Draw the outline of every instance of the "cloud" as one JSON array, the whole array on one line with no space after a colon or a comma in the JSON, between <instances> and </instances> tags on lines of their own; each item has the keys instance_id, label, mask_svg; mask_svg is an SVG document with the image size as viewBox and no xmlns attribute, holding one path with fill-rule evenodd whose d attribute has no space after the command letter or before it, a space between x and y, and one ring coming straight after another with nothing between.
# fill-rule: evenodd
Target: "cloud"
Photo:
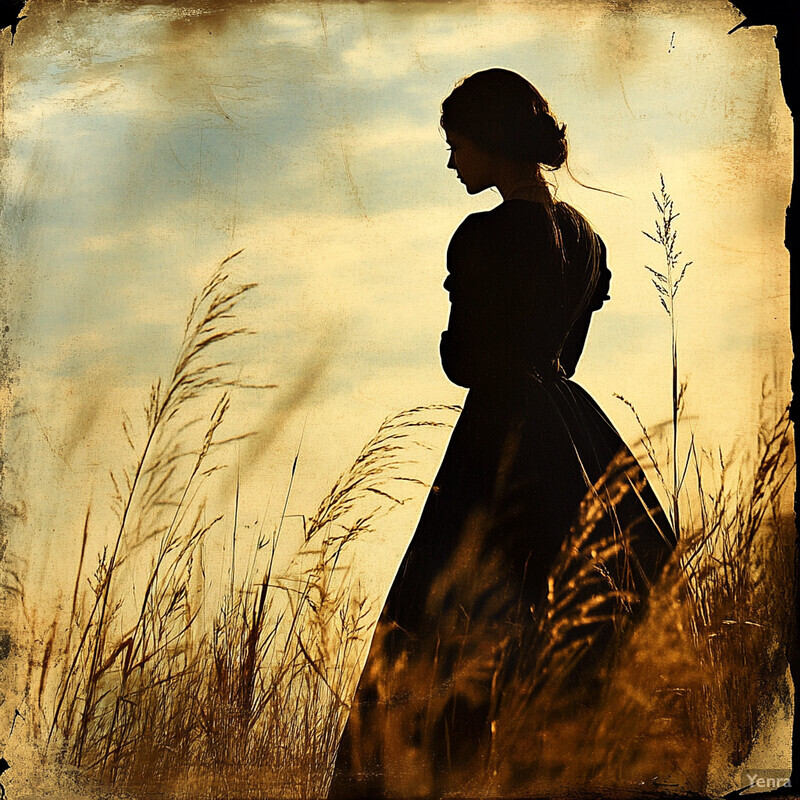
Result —
<instances>
[{"instance_id":1,"label":"cloud","mask_svg":"<svg viewBox=\"0 0 800 800\"><path fill-rule=\"evenodd\" d=\"M399 148L411 148L415 146L429 146L436 140L437 134L434 124L421 124L415 119L401 116L391 117L383 116L367 120L358 125L334 126L328 129L324 135L340 141L354 154L369 154Z\"/></svg>"},{"instance_id":2,"label":"cloud","mask_svg":"<svg viewBox=\"0 0 800 800\"><path fill-rule=\"evenodd\" d=\"M571 34L578 23L581 29L592 27L603 14L600 6L582 12L580 20L566 6L536 3L525 7L510 3L496 3L478 7L474 13L465 13L463 6L436 6L436 12L407 18L388 13L379 16L381 35L377 36L377 28L359 37L341 56L350 78L358 83L367 81L396 79L414 72L430 72L435 75L445 66L461 60L465 74L479 68L497 65L496 60L500 53L516 59L520 51L539 52L546 57L556 41L569 38L561 32L568 21ZM448 75L448 81L461 76Z\"/></svg>"},{"instance_id":3,"label":"cloud","mask_svg":"<svg viewBox=\"0 0 800 800\"><path fill-rule=\"evenodd\" d=\"M58 136L57 132L67 119L117 110L121 107L129 110L137 104L137 91L126 94L124 84L116 74L103 67L81 81L70 80L67 76L56 82L27 83L16 87L8 93L4 120L11 138L47 129L50 134ZM139 97L140 108L145 106L145 98Z\"/></svg>"}]
</instances>

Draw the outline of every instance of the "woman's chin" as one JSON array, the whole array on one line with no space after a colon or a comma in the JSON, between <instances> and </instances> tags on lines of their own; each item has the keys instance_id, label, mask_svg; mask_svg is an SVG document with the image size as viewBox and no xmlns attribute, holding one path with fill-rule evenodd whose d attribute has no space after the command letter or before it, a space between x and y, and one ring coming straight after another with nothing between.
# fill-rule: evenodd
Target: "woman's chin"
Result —
<instances>
[{"instance_id":1,"label":"woman's chin","mask_svg":"<svg viewBox=\"0 0 800 800\"><path fill-rule=\"evenodd\" d=\"M471 195L475 195L480 193L490 187L486 185L475 183L468 183L462 179L460 179L467 193Z\"/></svg>"},{"instance_id":2,"label":"woman's chin","mask_svg":"<svg viewBox=\"0 0 800 800\"><path fill-rule=\"evenodd\" d=\"M462 177L458 175L458 180L464 187L464 188L468 194L473 195L477 194L485 190L489 186L482 183L478 183L473 181L468 182Z\"/></svg>"}]
</instances>

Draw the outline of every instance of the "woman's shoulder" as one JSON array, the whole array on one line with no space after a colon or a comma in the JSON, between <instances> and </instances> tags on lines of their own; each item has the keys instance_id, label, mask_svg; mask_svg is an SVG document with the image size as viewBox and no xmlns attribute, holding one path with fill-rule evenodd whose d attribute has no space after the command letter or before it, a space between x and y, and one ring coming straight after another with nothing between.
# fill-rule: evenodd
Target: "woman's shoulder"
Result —
<instances>
[{"instance_id":1,"label":"woman's shoulder","mask_svg":"<svg viewBox=\"0 0 800 800\"><path fill-rule=\"evenodd\" d=\"M493 238L497 228L496 222L492 216L494 209L485 211L475 212L465 217L458 226L451 237L448 249L451 254L461 251L474 250Z\"/></svg>"},{"instance_id":2,"label":"woman's shoulder","mask_svg":"<svg viewBox=\"0 0 800 800\"><path fill-rule=\"evenodd\" d=\"M540 222L544 222L548 216L548 211L544 203L512 200L503 202L490 209L472 213L463 219L454 233L453 239L485 239L503 235L504 230L523 222L527 228Z\"/></svg>"},{"instance_id":3,"label":"woman's shoulder","mask_svg":"<svg viewBox=\"0 0 800 800\"><path fill-rule=\"evenodd\" d=\"M583 214L566 202L559 200L543 201L514 198L502 202L490 209L473 213L464 218L458 229L470 231L512 222L517 220L549 222L554 221L559 224L566 224L589 231L592 230L592 226Z\"/></svg>"},{"instance_id":4,"label":"woman's shoulder","mask_svg":"<svg viewBox=\"0 0 800 800\"><path fill-rule=\"evenodd\" d=\"M570 241L574 247L604 248L602 240L584 215L572 206L563 201L541 202L522 199L507 200L488 210L471 213L463 219L451 238L450 247L454 250L464 249L499 254L498 249L505 249L512 244L520 246L525 242L534 242L540 239L552 240L554 228L559 230L559 238L566 243Z\"/></svg>"}]
</instances>

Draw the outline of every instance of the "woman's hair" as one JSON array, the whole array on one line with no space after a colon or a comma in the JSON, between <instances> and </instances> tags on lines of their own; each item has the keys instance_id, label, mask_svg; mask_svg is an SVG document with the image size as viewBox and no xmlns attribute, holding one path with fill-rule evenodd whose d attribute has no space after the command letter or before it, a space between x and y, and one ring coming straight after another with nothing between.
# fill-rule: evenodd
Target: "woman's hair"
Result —
<instances>
[{"instance_id":1,"label":"woman's hair","mask_svg":"<svg viewBox=\"0 0 800 800\"><path fill-rule=\"evenodd\" d=\"M553 116L546 101L533 85L519 74L505 69L493 68L475 73L459 82L449 96L443 101L440 124L444 129L456 132L475 142L481 148L489 152L498 153L519 161L535 163L554 169L565 163L567 155L567 142L565 136L565 125L559 124Z\"/></svg>"}]
</instances>

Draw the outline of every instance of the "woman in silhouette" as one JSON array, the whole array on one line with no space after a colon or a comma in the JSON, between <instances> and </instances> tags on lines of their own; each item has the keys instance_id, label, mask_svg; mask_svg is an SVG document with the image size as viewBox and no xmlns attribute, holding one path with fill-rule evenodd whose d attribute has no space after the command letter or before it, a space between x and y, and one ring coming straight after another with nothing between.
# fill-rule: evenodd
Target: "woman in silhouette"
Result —
<instances>
[{"instance_id":1,"label":"woman in silhouette","mask_svg":"<svg viewBox=\"0 0 800 800\"><path fill-rule=\"evenodd\" d=\"M494 68L465 78L442 104L441 124L451 151L448 164L471 195L496 186L503 200L496 208L467 216L453 235L446 254L451 312L440 346L442 367L451 381L470 390L415 532L388 596L340 745L332 788L335 797L425 796L464 789L497 758L497 742L511 752L508 735L540 692L586 699L597 694L599 670L627 621L640 613L649 589L675 545L674 535L640 468L606 416L579 385L570 380L582 352L592 316L608 298L610 279L604 243L580 213L552 196L542 170L560 168L568 157L565 132L538 91L519 74ZM559 614L562 622L555 649L541 644Z\"/></svg>"}]
</instances>

